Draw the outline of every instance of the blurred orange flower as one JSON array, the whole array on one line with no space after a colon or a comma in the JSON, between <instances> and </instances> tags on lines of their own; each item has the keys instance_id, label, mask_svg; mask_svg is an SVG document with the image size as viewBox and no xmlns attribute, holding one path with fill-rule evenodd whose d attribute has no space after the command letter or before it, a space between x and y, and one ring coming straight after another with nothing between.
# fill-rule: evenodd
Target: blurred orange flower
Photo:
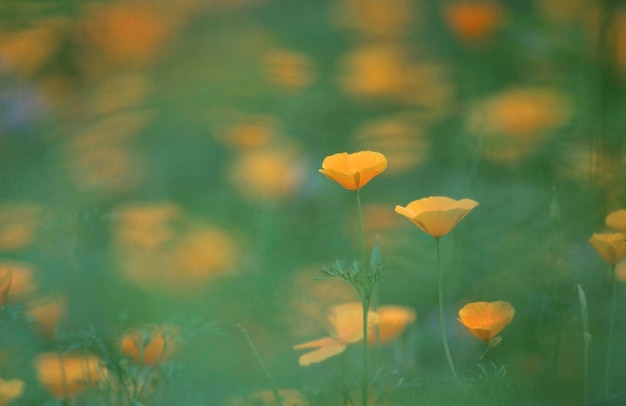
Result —
<instances>
[{"instance_id":1,"label":"blurred orange flower","mask_svg":"<svg viewBox=\"0 0 626 406\"><path fill-rule=\"evenodd\" d=\"M37 331L45 337L52 339L55 335L59 321L65 318L67 313L67 303L66 298L54 295L29 301L26 306L28 316L35 320Z\"/></svg>"},{"instance_id":2,"label":"blurred orange flower","mask_svg":"<svg viewBox=\"0 0 626 406\"><path fill-rule=\"evenodd\" d=\"M356 144L379 151L388 159L389 165L387 171L395 174L413 170L425 161L429 155L430 143L420 122L412 115L404 113L389 117L375 119L366 121L356 134Z\"/></svg>"},{"instance_id":3,"label":"blurred orange flower","mask_svg":"<svg viewBox=\"0 0 626 406\"><path fill-rule=\"evenodd\" d=\"M7 301L11 303L19 301L23 299L35 291L37 287L33 279L33 269L28 265L10 261L0 261L0 275L6 275L11 274L10 288L8 294Z\"/></svg>"},{"instance_id":4,"label":"blurred orange flower","mask_svg":"<svg viewBox=\"0 0 626 406\"><path fill-rule=\"evenodd\" d=\"M408 325L414 323L416 316L416 312L412 309L404 306L390 305L379 306L377 310L379 316L378 331L378 339L381 344L387 343L402 334ZM368 344L376 344L376 332L374 328L368 332Z\"/></svg>"},{"instance_id":5,"label":"blurred orange flower","mask_svg":"<svg viewBox=\"0 0 626 406\"><path fill-rule=\"evenodd\" d=\"M221 143L229 147L239 150L252 150L270 146L271 142L275 140L280 133L280 123L275 117L268 115L254 115L228 111L219 117L223 123L217 125L213 132L217 140Z\"/></svg>"},{"instance_id":6,"label":"blurred orange flower","mask_svg":"<svg viewBox=\"0 0 626 406\"><path fill-rule=\"evenodd\" d=\"M467 120L467 129L473 135L480 138L484 155L489 159L496 162L512 162L526 155L540 144L543 139L566 122L570 114L570 103L563 93L557 90L548 88L514 87L502 91L478 102L471 108Z\"/></svg>"},{"instance_id":7,"label":"blurred orange flower","mask_svg":"<svg viewBox=\"0 0 626 406\"><path fill-rule=\"evenodd\" d=\"M589 242L596 250L605 261L612 265L616 265L620 260L626 256L626 235L621 233L595 233L589 240Z\"/></svg>"},{"instance_id":8,"label":"blurred orange flower","mask_svg":"<svg viewBox=\"0 0 626 406\"><path fill-rule=\"evenodd\" d=\"M230 273L235 269L238 257L238 245L231 235L220 228L210 225L201 225L194 219L189 218L178 206L168 203L152 204L131 204L117 210L114 233L116 250L121 264L120 269L128 279L145 288L161 290L171 293L187 295L202 288L208 282Z\"/></svg>"},{"instance_id":9,"label":"blurred orange flower","mask_svg":"<svg viewBox=\"0 0 626 406\"><path fill-rule=\"evenodd\" d=\"M446 22L455 35L461 39L471 41L482 40L492 35L495 30L503 23L504 14L500 5L492 1L486 1L476 0L465 1L461 0L446 4L444 11L444 17Z\"/></svg>"},{"instance_id":10,"label":"blurred orange flower","mask_svg":"<svg viewBox=\"0 0 626 406\"><path fill-rule=\"evenodd\" d=\"M622 233L626 234L626 209L621 209L610 213L606 216L605 220L605 224L609 227L613 229Z\"/></svg>"},{"instance_id":11,"label":"blurred orange flower","mask_svg":"<svg viewBox=\"0 0 626 406\"><path fill-rule=\"evenodd\" d=\"M260 149L247 151L240 155L231 168L231 179L238 191L246 198L255 201L261 199L271 201L283 199L291 196L300 185L303 178L300 154L293 148L285 147L269 147Z\"/></svg>"},{"instance_id":12,"label":"blurred orange flower","mask_svg":"<svg viewBox=\"0 0 626 406\"><path fill-rule=\"evenodd\" d=\"M439 196L423 198L412 202L405 207L397 205L395 209L396 213L403 215L426 233L434 237L440 237L445 235L452 231L460 221L464 219L469 212L479 204L476 201L465 198L457 201L448 197Z\"/></svg>"},{"instance_id":13,"label":"blurred orange flower","mask_svg":"<svg viewBox=\"0 0 626 406\"><path fill-rule=\"evenodd\" d=\"M50 353L45 353L36 357L35 362L35 367L39 382L51 393L58 398L70 397L74 394L79 392L91 386L94 386L105 378L106 371L98 357L91 355L68 354Z\"/></svg>"},{"instance_id":14,"label":"blurred orange flower","mask_svg":"<svg viewBox=\"0 0 626 406\"><path fill-rule=\"evenodd\" d=\"M176 329L165 327L152 326L144 328L138 328L128 332L122 339L121 344L121 350L123 354L130 357L134 364L140 364L143 366L154 366L160 362L168 359L174 349Z\"/></svg>"},{"instance_id":15,"label":"blurred orange flower","mask_svg":"<svg viewBox=\"0 0 626 406\"><path fill-rule=\"evenodd\" d=\"M333 327L333 336L319 339L294 346L294 349L309 349L314 348L315 350L299 357L299 365L305 366L322 361L343 352L349 344L355 343L363 339L363 314L361 302L350 302L343 304L334 306L328 319ZM368 311L368 328L371 328L379 322L379 317L377 313Z\"/></svg>"},{"instance_id":16,"label":"blurred orange flower","mask_svg":"<svg viewBox=\"0 0 626 406\"><path fill-rule=\"evenodd\" d=\"M509 302L503 301L497 301L495 302L477 302L466 304L459 312L459 321L476 337L482 340L489 345L497 344L499 342L496 338L499 333L511 322L515 314L515 310Z\"/></svg>"},{"instance_id":17,"label":"blurred orange flower","mask_svg":"<svg viewBox=\"0 0 626 406\"><path fill-rule=\"evenodd\" d=\"M297 90L305 88L312 83L315 77L315 71L313 63L306 55L297 52L279 49L268 51L264 56L266 68L266 74L271 82L283 88Z\"/></svg>"},{"instance_id":18,"label":"blurred orange flower","mask_svg":"<svg viewBox=\"0 0 626 406\"><path fill-rule=\"evenodd\" d=\"M364 186L372 179L386 169L387 165L387 159L381 153L369 151L363 151L349 154L345 152L332 155L325 158L319 171L330 179L335 181L347 190L358 190Z\"/></svg>"},{"instance_id":19,"label":"blurred orange flower","mask_svg":"<svg viewBox=\"0 0 626 406\"><path fill-rule=\"evenodd\" d=\"M413 55L415 51L406 45L394 43L374 43L360 46L352 50L344 56L340 62L340 71L337 79L342 90L360 101L367 100L378 101L382 100L414 106L419 106L421 115L436 117L449 110L455 90L454 83L450 80L447 67L435 61L421 58L418 63Z\"/></svg>"},{"instance_id":20,"label":"blurred orange flower","mask_svg":"<svg viewBox=\"0 0 626 406\"><path fill-rule=\"evenodd\" d=\"M0 406L5 406L11 404L13 400L14 400L22 396L25 386L24 382L18 379L4 380L0 378Z\"/></svg>"},{"instance_id":21,"label":"blurred orange flower","mask_svg":"<svg viewBox=\"0 0 626 406\"><path fill-rule=\"evenodd\" d=\"M61 37L63 26L66 22L61 19L50 18L39 20L35 26L12 32L4 32L0 33L0 59L3 61L0 70L7 70L18 73L25 77L30 77L43 67L51 56L57 50Z\"/></svg>"},{"instance_id":22,"label":"blurred orange flower","mask_svg":"<svg viewBox=\"0 0 626 406\"><path fill-rule=\"evenodd\" d=\"M143 66L152 61L158 56L159 52L172 35L173 23L172 19L162 14L155 5L149 2L133 1L113 2L95 5L88 9L89 14L87 19L83 22L83 35L81 39L89 41L85 44L85 48L96 50L100 52L108 63L133 67Z\"/></svg>"},{"instance_id":23,"label":"blurred orange flower","mask_svg":"<svg viewBox=\"0 0 626 406\"><path fill-rule=\"evenodd\" d=\"M0 205L0 250L7 251L12 251L21 249L26 247L33 242L39 222L41 210L39 206L29 203L8 203Z\"/></svg>"},{"instance_id":24,"label":"blurred orange flower","mask_svg":"<svg viewBox=\"0 0 626 406\"><path fill-rule=\"evenodd\" d=\"M354 30L369 37L378 38L392 38L406 33L411 26L412 20L421 13L416 13L416 2L409 0L388 0L384 1L376 0L339 0L332 12L331 18L337 21L337 25Z\"/></svg>"}]
</instances>

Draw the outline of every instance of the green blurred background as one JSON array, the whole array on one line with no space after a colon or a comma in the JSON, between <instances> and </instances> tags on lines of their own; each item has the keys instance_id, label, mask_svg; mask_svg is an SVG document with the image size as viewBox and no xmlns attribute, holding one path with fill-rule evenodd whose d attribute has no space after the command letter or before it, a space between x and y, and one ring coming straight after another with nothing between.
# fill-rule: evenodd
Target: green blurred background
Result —
<instances>
[{"instance_id":1,"label":"green blurred background","mask_svg":"<svg viewBox=\"0 0 626 406\"><path fill-rule=\"evenodd\" d=\"M605 231L604 216L626 206L626 6L616 1L556 0L512 1L355 0L311 1L265 0L98 1L6 0L0 3L0 266L18 268L24 276L21 295L15 286L1 315L0 377L25 381L24 395L14 404L55 404L37 379L33 361L39 353L72 347L86 331L104 339L127 326L159 324L176 325L184 334L168 364L167 378L149 404L174 405L222 404L269 387L236 325L245 327L280 388L297 388L314 404L339 404L341 362L334 358L309 367L299 367L293 345L327 335L324 322L329 306L357 298L342 281L316 281L324 264L360 257L354 196L317 172L325 156L344 151L375 150L386 155L390 166L362 190L368 248L378 234L387 275L380 281L380 303L414 307L418 317L402 338L382 347L380 381L402 384L389 404L510 404L583 404L583 345L576 283L586 291L590 315L590 401L602 401L612 278L608 267L587 241L593 233ZM461 397L451 394L438 330L437 281L434 241L393 211L394 207L431 194L474 199L481 204L442 242L446 310L451 351L459 371L476 389ZM459 308L472 301L508 300L517 309L514 321L502 332L503 342L492 351L494 365L506 367L506 377L484 381L477 364L484 347L455 320ZM626 291L618 283L610 398L615 405L625 401ZM346 357L350 386L358 387L358 351L349 348ZM42 303L58 306L38 319L31 310Z\"/></svg>"}]
</instances>

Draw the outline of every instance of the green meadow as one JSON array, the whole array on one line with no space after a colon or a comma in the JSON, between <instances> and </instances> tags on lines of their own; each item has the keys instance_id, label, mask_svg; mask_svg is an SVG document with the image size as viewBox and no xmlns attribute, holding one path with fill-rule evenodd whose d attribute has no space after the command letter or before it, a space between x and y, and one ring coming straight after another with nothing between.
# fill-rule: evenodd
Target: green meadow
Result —
<instances>
[{"instance_id":1,"label":"green meadow","mask_svg":"<svg viewBox=\"0 0 626 406\"><path fill-rule=\"evenodd\" d=\"M618 1L560 0L320 0L316 1L272 0L5 0L0 3L0 405L51 405L384 406L445 405L626 405L626 6Z\"/></svg>"}]
</instances>

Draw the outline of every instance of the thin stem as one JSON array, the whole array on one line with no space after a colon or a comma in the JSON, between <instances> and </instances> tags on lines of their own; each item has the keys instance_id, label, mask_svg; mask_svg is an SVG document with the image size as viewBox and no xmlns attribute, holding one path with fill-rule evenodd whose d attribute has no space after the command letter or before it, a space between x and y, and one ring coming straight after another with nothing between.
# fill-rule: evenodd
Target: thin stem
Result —
<instances>
[{"instance_id":1,"label":"thin stem","mask_svg":"<svg viewBox=\"0 0 626 406\"><path fill-rule=\"evenodd\" d=\"M612 345L612 338L614 329L615 319L616 297L616 291L617 281L615 277L615 273L612 269L612 288L611 309L609 327L608 337L607 342L607 351L605 368L604 391L604 401L608 403L609 391L610 363L611 359Z\"/></svg>"},{"instance_id":2,"label":"thin stem","mask_svg":"<svg viewBox=\"0 0 626 406\"><path fill-rule=\"evenodd\" d=\"M361 289L360 296L362 304L363 341L362 350L363 363L362 380L362 387L361 406L367 406L368 388L368 342L367 344L368 329L369 292L367 290L367 268L365 244L365 240L361 202L359 190L358 188L356 191L356 199L360 228L361 258Z\"/></svg>"},{"instance_id":3,"label":"thin stem","mask_svg":"<svg viewBox=\"0 0 626 406\"><path fill-rule=\"evenodd\" d=\"M441 267L440 241L440 237L435 237L437 252L438 283L439 308L440 318L440 322L442 337L443 345L449 367L457 383L460 382L454 366L449 350L446 332L444 315L443 298L443 279Z\"/></svg>"},{"instance_id":4,"label":"thin stem","mask_svg":"<svg viewBox=\"0 0 626 406\"><path fill-rule=\"evenodd\" d=\"M272 390L276 405L282 405L279 393L272 377L270 373L262 359L259 354L255 346L251 340L247 332L241 325L236 325L241 331L258 364L261 368Z\"/></svg>"},{"instance_id":5,"label":"thin stem","mask_svg":"<svg viewBox=\"0 0 626 406\"><path fill-rule=\"evenodd\" d=\"M584 347L584 354L583 379L584 377L583 387L584 405L589 405L589 400L588 380L589 351L588 349L591 341L591 337L588 326L588 308L585 294L580 284L579 283L576 287L578 291L581 311L582 327L582 332Z\"/></svg>"}]
</instances>

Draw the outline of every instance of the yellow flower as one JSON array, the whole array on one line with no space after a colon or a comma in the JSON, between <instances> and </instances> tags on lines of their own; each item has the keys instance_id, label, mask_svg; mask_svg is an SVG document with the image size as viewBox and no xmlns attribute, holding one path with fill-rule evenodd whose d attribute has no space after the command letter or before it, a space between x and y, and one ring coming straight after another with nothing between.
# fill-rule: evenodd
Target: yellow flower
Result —
<instances>
[{"instance_id":1,"label":"yellow flower","mask_svg":"<svg viewBox=\"0 0 626 406\"><path fill-rule=\"evenodd\" d=\"M379 316L378 331L378 339L381 344L388 342L402 334L408 325L414 322L416 317L416 312L412 309L404 306L390 305L384 305L386 306L381 306L376 310ZM376 334L375 329L371 329L368 334L368 343L373 345L376 341Z\"/></svg>"},{"instance_id":2,"label":"yellow flower","mask_svg":"<svg viewBox=\"0 0 626 406\"><path fill-rule=\"evenodd\" d=\"M474 208L479 205L476 201L469 199L454 200L448 197L437 196L419 199L409 203L406 207L396 206L395 211L404 216L411 221L426 233L434 237L440 237L447 234Z\"/></svg>"},{"instance_id":3,"label":"yellow flower","mask_svg":"<svg viewBox=\"0 0 626 406\"><path fill-rule=\"evenodd\" d=\"M612 265L616 265L622 258L626 256L626 235L621 233L595 233L589 240L589 242L597 251L605 261Z\"/></svg>"},{"instance_id":4,"label":"yellow flower","mask_svg":"<svg viewBox=\"0 0 626 406\"><path fill-rule=\"evenodd\" d=\"M347 190L358 190L367 184L373 178L385 170L387 166L387 160L383 154L377 152L367 151L362 151L349 154L345 152L332 155L325 158L319 171L330 179L335 181Z\"/></svg>"},{"instance_id":5,"label":"yellow flower","mask_svg":"<svg viewBox=\"0 0 626 406\"><path fill-rule=\"evenodd\" d=\"M0 406L9 405L15 399L20 397L23 393L25 384L24 382L18 379L4 380L0 378Z\"/></svg>"},{"instance_id":6,"label":"yellow flower","mask_svg":"<svg viewBox=\"0 0 626 406\"><path fill-rule=\"evenodd\" d=\"M482 340L489 345L494 342L498 344L497 336L512 320L516 311L509 302L500 301L494 302L476 302L468 304L459 311L459 321L476 337Z\"/></svg>"},{"instance_id":7,"label":"yellow flower","mask_svg":"<svg viewBox=\"0 0 626 406\"><path fill-rule=\"evenodd\" d=\"M626 209L621 209L610 213L606 216L605 220L605 224L609 227L622 233L626 233Z\"/></svg>"},{"instance_id":8,"label":"yellow flower","mask_svg":"<svg viewBox=\"0 0 626 406\"><path fill-rule=\"evenodd\" d=\"M299 364L303 366L309 365L312 363L318 363L326 359L343 352L349 344L355 343L363 339L363 314L361 302L350 302L333 307L329 320L334 329L334 333L332 337L326 337L294 346L294 349L307 349L316 348L312 352L302 355L299 359ZM368 313L368 328L372 328L379 320L378 314L370 311Z\"/></svg>"}]
</instances>

